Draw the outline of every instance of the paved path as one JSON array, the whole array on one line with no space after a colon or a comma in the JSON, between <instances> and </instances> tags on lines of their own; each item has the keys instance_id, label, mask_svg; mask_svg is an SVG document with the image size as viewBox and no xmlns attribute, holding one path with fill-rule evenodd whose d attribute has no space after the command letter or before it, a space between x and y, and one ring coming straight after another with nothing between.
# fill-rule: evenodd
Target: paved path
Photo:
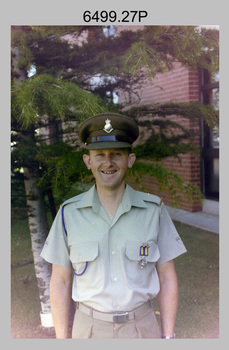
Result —
<instances>
[{"instance_id":1,"label":"paved path","mask_svg":"<svg viewBox=\"0 0 229 350\"><path fill-rule=\"evenodd\" d=\"M215 233L219 234L219 216L217 215L210 214L203 212L196 212L194 213L179 209L166 206L170 214L171 218L177 221L193 226L209 231Z\"/></svg>"}]
</instances>

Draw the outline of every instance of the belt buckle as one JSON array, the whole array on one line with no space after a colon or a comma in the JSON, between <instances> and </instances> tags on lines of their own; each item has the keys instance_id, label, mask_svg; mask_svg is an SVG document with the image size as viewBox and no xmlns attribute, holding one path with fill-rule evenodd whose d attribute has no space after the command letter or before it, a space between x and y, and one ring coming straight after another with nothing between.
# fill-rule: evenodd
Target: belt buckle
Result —
<instances>
[{"instance_id":1,"label":"belt buckle","mask_svg":"<svg viewBox=\"0 0 229 350\"><path fill-rule=\"evenodd\" d=\"M114 315L113 316L113 322L116 323L124 323L129 321L129 313L127 312L123 313L118 313Z\"/></svg>"}]
</instances>

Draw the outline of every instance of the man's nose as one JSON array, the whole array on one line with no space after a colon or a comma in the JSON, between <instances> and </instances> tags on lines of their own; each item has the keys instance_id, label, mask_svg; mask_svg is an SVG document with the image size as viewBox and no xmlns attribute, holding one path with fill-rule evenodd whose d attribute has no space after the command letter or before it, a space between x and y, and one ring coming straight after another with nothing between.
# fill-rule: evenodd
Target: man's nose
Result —
<instances>
[{"instance_id":1,"label":"man's nose","mask_svg":"<svg viewBox=\"0 0 229 350\"><path fill-rule=\"evenodd\" d=\"M112 163L112 157L110 155L106 155L105 159L104 160L104 161L106 165L106 166L110 166Z\"/></svg>"}]
</instances>

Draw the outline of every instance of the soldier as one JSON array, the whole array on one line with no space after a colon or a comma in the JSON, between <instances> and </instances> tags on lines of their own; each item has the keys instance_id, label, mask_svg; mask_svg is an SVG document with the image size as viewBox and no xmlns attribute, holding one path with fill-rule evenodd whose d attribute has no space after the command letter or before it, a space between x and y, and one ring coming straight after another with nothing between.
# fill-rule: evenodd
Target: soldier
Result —
<instances>
[{"instance_id":1,"label":"soldier","mask_svg":"<svg viewBox=\"0 0 229 350\"><path fill-rule=\"evenodd\" d=\"M95 184L87 191L64 202L55 219L41 254L43 258L52 264L52 273L50 288L51 307L57 338L68 338L68 330L71 296L76 305L72 334L72 338L161 338L170 339L174 338L174 327L178 302L178 283L173 259L187 251L171 220L164 204L158 196L136 191L125 182L126 169L133 167L136 157L131 151L132 144L139 136L138 125L130 118L119 114L105 113L88 118L79 128L79 137L89 151L83 155L84 162L95 178ZM158 295L161 323L161 332L157 322L151 300Z\"/></svg>"}]
</instances>

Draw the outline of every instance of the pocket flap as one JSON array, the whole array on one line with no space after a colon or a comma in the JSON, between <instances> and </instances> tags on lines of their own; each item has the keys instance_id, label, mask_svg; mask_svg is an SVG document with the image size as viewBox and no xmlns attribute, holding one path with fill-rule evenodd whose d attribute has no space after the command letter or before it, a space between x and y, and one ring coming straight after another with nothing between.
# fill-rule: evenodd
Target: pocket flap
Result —
<instances>
[{"instance_id":1,"label":"pocket flap","mask_svg":"<svg viewBox=\"0 0 229 350\"><path fill-rule=\"evenodd\" d=\"M92 261L96 259L98 255L98 242L85 242L87 243L82 243L71 246L70 253L70 259L72 263L80 263L90 261Z\"/></svg>"},{"instance_id":2,"label":"pocket flap","mask_svg":"<svg viewBox=\"0 0 229 350\"><path fill-rule=\"evenodd\" d=\"M141 258L140 251L142 244L142 242L132 241L130 241L126 243L126 255L130 260L134 260L139 261ZM147 243L149 244L148 245L147 252L144 253L149 255L144 255L145 260L148 262L155 262L159 259L160 255L158 246L155 242L151 241Z\"/></svg>"}]
</instances>

